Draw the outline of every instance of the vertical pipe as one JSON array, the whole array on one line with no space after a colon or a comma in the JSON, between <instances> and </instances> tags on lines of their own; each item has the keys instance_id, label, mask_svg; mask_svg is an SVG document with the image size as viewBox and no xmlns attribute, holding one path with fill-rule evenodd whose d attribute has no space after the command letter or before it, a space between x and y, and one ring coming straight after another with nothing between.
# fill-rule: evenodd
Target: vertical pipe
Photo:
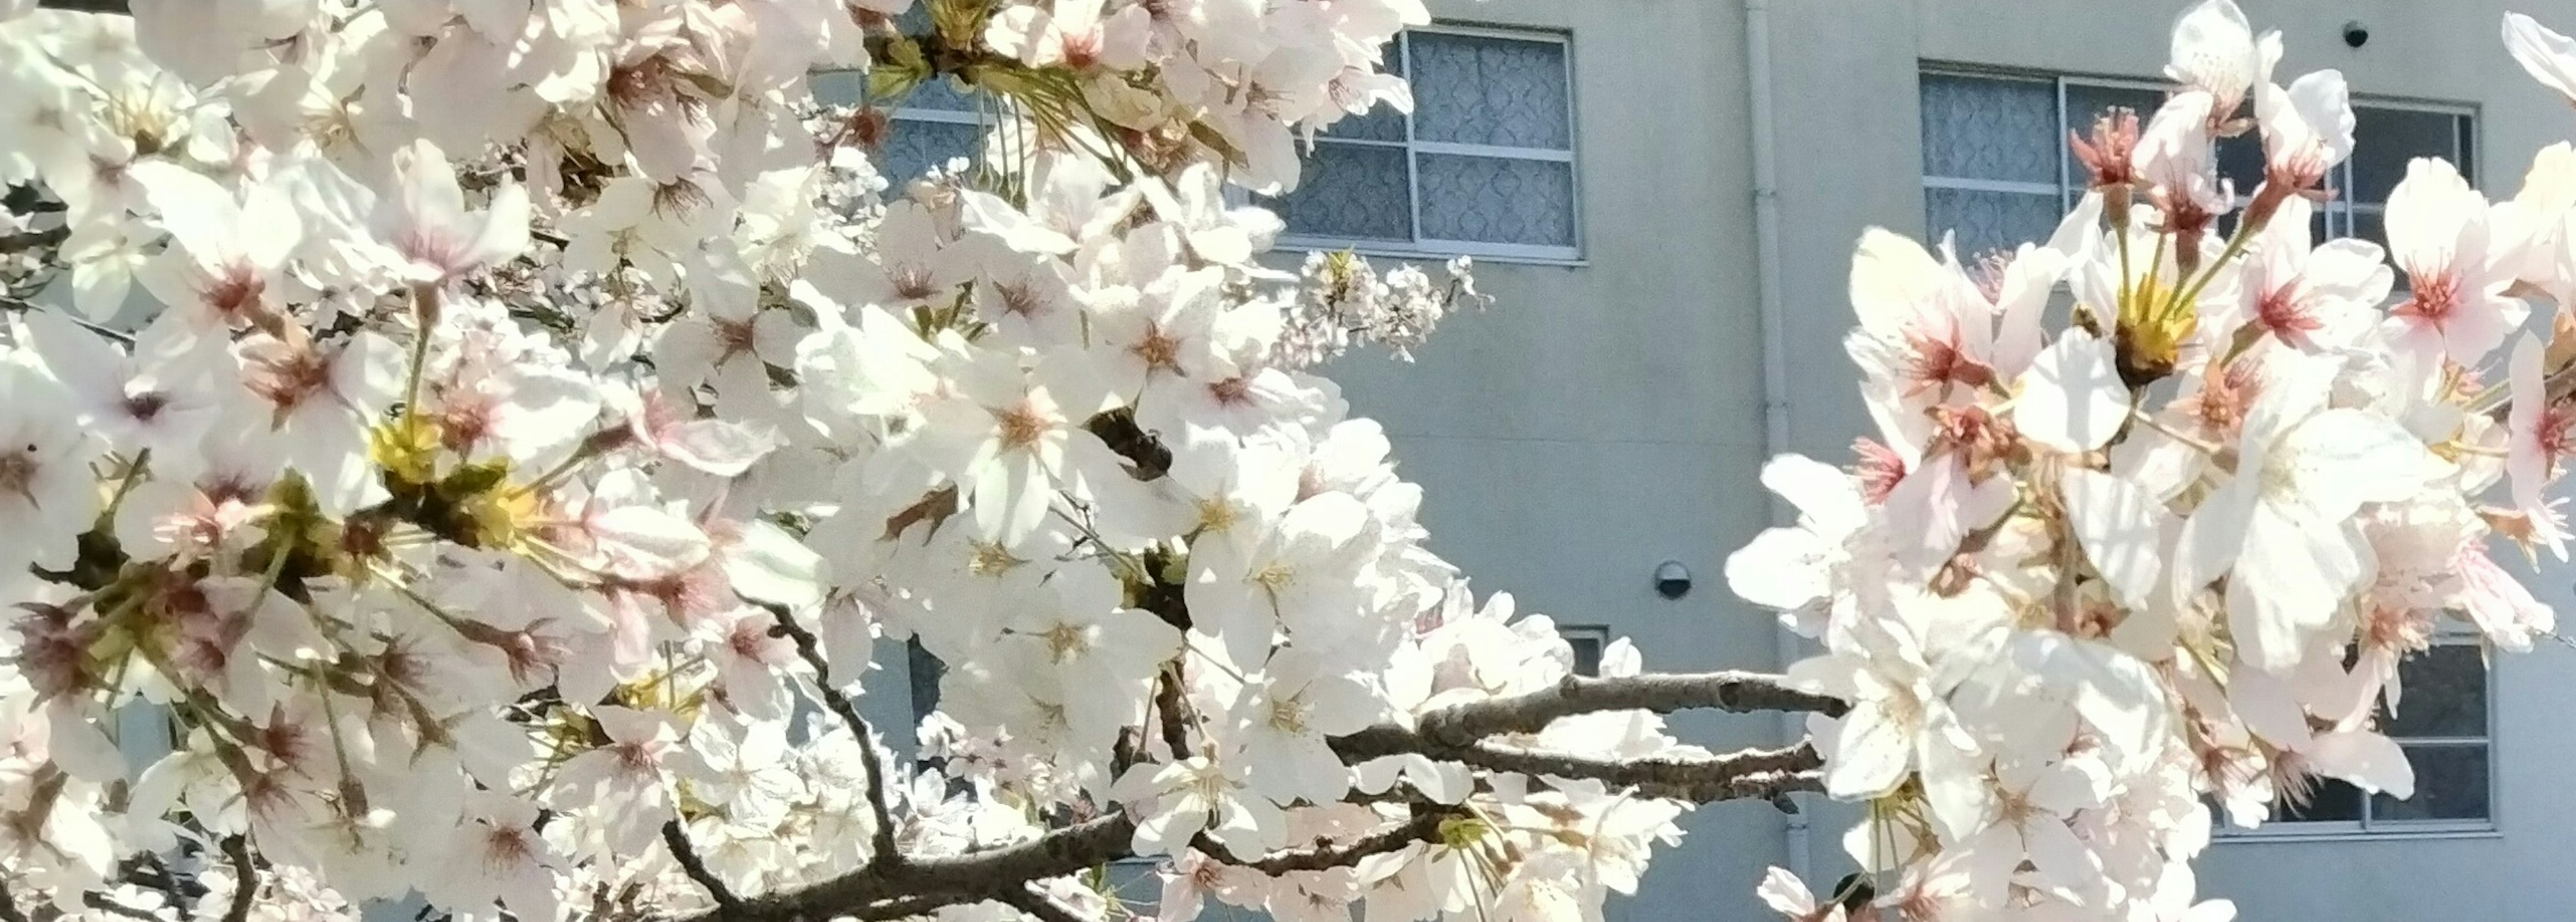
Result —
<instances>
[{"instance_id":1,"label":"vertical pipe","mask_svg":"<svg viewBox=\"0 0 2576 922\"><path fill-rule=\"evenodd\" d=\"M1768 0L1743 0L1745 56L1747 66L1753 179L1752 198L1757 256L1756 276L1763 356L1764 450L1765 457L1790 449L1787 352L1784 303L1780 291L1781 261L1777 191L1777 146ZM1788 870L1809 880L1810 824L1804 812L1786 815L1785 846ZM1783 670L1799 657L1799 640L1784 624L1775 628L1776 657ZM1802 739L1805 722L1796 712L1782 712L1779 720L1783 745ZM1768 492L1771 519L1779 525L1794 522L1794 515L1781 498Z\"/></svg>"}]
</instances>

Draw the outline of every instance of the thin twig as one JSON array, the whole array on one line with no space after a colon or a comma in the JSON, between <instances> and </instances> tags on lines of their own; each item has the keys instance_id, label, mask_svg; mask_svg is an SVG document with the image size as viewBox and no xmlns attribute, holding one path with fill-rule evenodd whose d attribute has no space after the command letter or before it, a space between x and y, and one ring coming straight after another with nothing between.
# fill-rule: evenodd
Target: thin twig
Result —
<instances>
[{"instance_id":1,"label":"thin twig","mask_svg":"<svg viewBox=\"0 0 2576 922\"><path fill-rule=\"evenodd\" d=\"M139 920L143 922L164 922L161 918L147 911L115 901L100 893L92 892L83 895L82 901L85 906L112 915Z\"/></svg>"},{"instance_id":2,"label":"thin twig","mask_svg":"<svg viewBox=\"0 0 2576 922\"><path fill-rule=\"evenodd\" d=\"M715 876L696 852L679 820L675 818L665 822L661 830L663 842L686 875L706 890L719 907L730 908L738 906L740 902L725 884Z\"/></svg>"},{"instance_id":3,"label":"thin twig","mask_svg":"<svg viewBox=\"0 0 2576 922\"><path fill-rule=\"evenodd\" d=\"M1778 749L1746 749L1731 754L1699 759L1658 758L1652 759L1601 760L1479 744L1460 753L1460 760L1488 770L1601 782L1612 787L1632 789L1645 796L1703 803L1757 796L1771 798L1791 790L1810 790L1795 776L1820 770L1823 759L1807 745Z\"/></svg>"},{"instance_id":4,"label":"thin twig","mask_svg":"<svg viewBox=\"0 0 2576 922\"><path fill-rule=\"evenodd\" d=\"M874 854L870 858L869 867L881 867L900 863L904 860L898 849L884 766L878 756L874 730L853 702L835 686L816 636L801 626L784 607L771 607L778 629L792 639L800 655L815 672L815 685L826 706L854 730L865 756L865 783L875 822L873 833Z\"/></svg>"},{"instance_id":5,"label":"thin twig","mask_svg":"<svg viewBox=\"0 0 2576 922\"><path fill-rule=\"evenodd\" d=\"M1814 711L1837 717L1849 707L1839 699L1793 689L1778 675L1728 671L1707 673L1657 674L1602 678L1570 675L1554 685L1530 692L1449 706L1420 715L1413 730L1394 724L1382 724L1333 740L1336 751L1352 762L1404 752L1425 752L1424 746L1453 749L1470 746L1490 736L1539 732L1559 718L1609 711L1641 710L1662 713L1696 709L1713 709L1734 712L1773 711Z\"/></svg>"},{"instance_id":6,"label":"thin twig","mask_svg":"<svg viewBox=\"0 0 2576 922\"><path fill-rule=\"evenodd\" d=\"M1465 814L1463 808L1417 805L1414 814L1405 822L1340 845L1325 845L1277 852L1242 866L1273 876L1296 871L1317 871L1351 864L1361 858L1399 851L1415 843L1436 841L1446 820Z\"/></svg>"}]
</instances>

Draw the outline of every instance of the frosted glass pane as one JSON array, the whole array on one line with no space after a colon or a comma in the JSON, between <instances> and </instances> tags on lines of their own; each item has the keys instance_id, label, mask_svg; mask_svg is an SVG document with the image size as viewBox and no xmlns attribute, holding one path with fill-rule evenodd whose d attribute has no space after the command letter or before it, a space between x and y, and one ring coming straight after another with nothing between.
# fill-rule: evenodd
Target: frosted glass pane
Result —
<instances>
[{"instance_id":1,"label":"frosted glass pane","mask_svg":"<svg viewBox=\"0 0 2576 922\"><path fill-rule=\"evenodd\" d=\"M2056 184L2060 181L2058 152L2064 141L2058 129L2054 84L2045 82L1924 74L1920 83L1923 173L1927 176Z\"/></svg>"},{"instance_id":2,"label":"frosted glass pane","mask_svg":"<svg viewBox=\"0 0 2576 922\"><path fill-rule=\"evenodd\" d=\"M2059 198L2054 194L2027 194L1931 188L1926 190L1926 224L1928 240L1938 241L1944 231L1955 231L1957 252L1964 260L1992 250L2010 250L2025 242L2043 242L2052 234L2061 217Z\"/></svg>"},{"instance_id":3,"label":"frosted glass pane","mask_svg":"<svg viewBox=\"0 0 2576 922\"><path fill-rule=\"evenodd\" d=\"M1364 114L1346 116L1320 133L1321 137L1394 142L1406 141L1404 114L1381 100Z\"/></svg>"},{"instance_id":4,"label":"frosted glass pane","mask_svg":"<svg viewBox=\"0 0 2576 922\"><path fill-rule=\"evenodd\" d=\"M951 111L976 111L977 102L972 93L960 92L950 78L939 76L918 84L899 104L900 108L946 110Z\"/></svg>"},{"instance_id":5,"label":"frosted glass pane","mask_svg":"<svg viewBox=\"0 0 2576 922\"><path fill-rule=\"evenodd\" d=\"M1423 237L1447 240L1568 247L1576 245L1572 164L1563 162L1423 154L1419 159Z\"/></svg>"},{"instance_id":6,"label":"frosted glass pane","mask_svg":"<svg viewBox=\"0 0 2576 922\"><path fill-rule=\"evenodd\" d=\"M1382 101L1361 114L1346 116L1322 132L1325 137L1401 142L1406 140L1405 113ZM1398 43L1390 42L1381 49L1382 70L1401 77L1404 72L1402 51Z\"/></svg>"},{"instance_id":7,"label":"frosted glass pane","mask_svg":"<svg viewBox=\"0 0 2576 922\"><path fill-rule=\"evenodd\" d=\"M1414 33L1409 36L1413 66L1412 88L1416 98L1415 135L1418 140L1571 151L1565 47L1562 43L1434 33Z\"/></svg>"},{"instance_id":8,"label":"frosted glass pane","mask_svg":"<svg viewBox=\"0 0 2576 922\"><path fill-rule=\"evenodd\" d=\"M1319 142L1305 160L1300 185L1283 200L1264 200L1263 204L1278 211L1288 233L1343 239L1411 241L1411 193L1404 149Z\"/></svg>"},{"instance_id":9,"label":"frosted glass pane","mask_svg":"<svg viewBox=\"0 0 2576 922\"><path fill-rule=\"evenodd\" d=\"M899 109L926 109L956 111L976 111L976 101L972 93L959 93L947 77L936 77L919 84L896 104ZM867 86L866 75L850 72L836 72L814 76L811 81L812 92L818 102L835 105L854 105L862 101Z\"/></svg>"},{"instance_id":10,"label":"frosted glass pane","mask_svg":"<svg viewBox=\"0 0 2576 922\"><path fill-rule=\"evenodd\" d=\"M980 140L981 128L977 125L898 118L890 121L888 140L878 154L879 168L895 189L958 156L973 159Z\"/></svg>"}]
</instances>

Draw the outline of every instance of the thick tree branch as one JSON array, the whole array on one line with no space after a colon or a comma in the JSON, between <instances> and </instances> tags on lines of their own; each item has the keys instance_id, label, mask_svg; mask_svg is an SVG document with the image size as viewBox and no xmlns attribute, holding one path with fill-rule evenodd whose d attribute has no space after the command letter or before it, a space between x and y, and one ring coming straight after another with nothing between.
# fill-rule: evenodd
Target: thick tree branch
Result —
<instances>
[{"instance_id":1,"label":"thick tree branch","mask_svg":"<svg viewBox=\"0 0 2576 922\"><path fill-rule=\"evenodd\" d=\"M230 904L224 917L224 922L245 922L255 902L259 881L256 866L249 850L247 835L233 835L224 840L223 849L232 867L235 877L235 887Z\"/></svg>"},{"instance_id":2,"label":"thick tree branch","mask_svg":"<svg viewBox=\"0 0 2576 922\"><path fill-rule=\"evenodd\" d=\"M1024 884L1017 887L1005 888L998 897L1000 901L1044 922L1087 922L1081 916L1052 898L1029 885Z\"/></svg>"},{"instance_id":3,"label":"thick tree branch","mask_svg":"<svg viewBox=\"0 0 2576 922\"><path fill-rule=\"evenodd\" d=\"M909 916L947 905L1003 898L1001 891L1031 881L1072 873L1130 855L1135 826L1123 813L1114 813L1013 845L950 856L915 857L866 869L809 886L747 900L696 916L691 922L792 922L852 914L854 906L869 909L903 906Z\"/></svg>"},{"instance_id":4,"label":"thick tree branch","mask_svg":"<svg viewBox=\"0 0 2576 922\"><path fill-rule=\"evenodd\" d=\"M1385 723L1332 741L1336 751L1351 763L1411 751L1446 759L1494 735L1540 732L1556 719L1606 711L1641 710L1663 713L1695 709L1713 709L1737 712L1770 711L1815 711L1838 717L1848 706L1838 699L1791 689L1779 676L1732 671L1690 674L1654 674L1609 678L1570 676L1548 688L1522 694L1448 706L1420 715L1415 730Z\"/></svg>"},{"instance_id":5,"label":"thick tree branch","mask_svg":"<svg viewBox=\"0 0 2576 922\"><path fill-rule=\"evenodd\" d=\"M852 728L865 755L864 774L867 795L875 821L871 867L888 865L902 860L897 844L883 761L878 756L876 739L872 728L853 702L834 685L816 636L798 624L784 607L770 607L778 629L792 639L800 655L815 672L815 685L828 708Z\"/></svg>"},{"instance_id":6,"label":"thick tree branch","mask_svg":"<svg viewBox=\"0 0 2576 922\"><path fill-rule=\"evenodd\" d=\"M675 818L667 821L662 828L662 837L667 848L687 876L702 887L720 907L730 907L738 905L740 901L721 880L714 875L696 852L679 820Z\"/></svg>"},{"instance_id":7,"label":"thick tree branch","mask_svg":"<svg viewBox=\"0 0 2576 922\"><path fill-rule=\"evenodd\" d=\"M129 14L129 0L40 0L38 5L43 8L102 13Z\"/></svg>"},{"instance_id":8,"label":"thick tree branch","mask_svg":"<svg viewBox=\"0 0 2576 922\"><path fill-rule=\"evenodd\" d=\"M929 915L941 908L960 902L957 898L945 896L924 896L899 898L882 901L862 908L850 914L856 918L875 922Z\"/></svg>"}]
</instances>

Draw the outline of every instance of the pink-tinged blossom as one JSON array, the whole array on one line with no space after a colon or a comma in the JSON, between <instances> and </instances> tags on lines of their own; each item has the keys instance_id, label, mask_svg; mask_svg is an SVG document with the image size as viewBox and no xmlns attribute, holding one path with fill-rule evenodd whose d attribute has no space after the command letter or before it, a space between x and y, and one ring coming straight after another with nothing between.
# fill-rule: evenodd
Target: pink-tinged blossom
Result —
<instances>
[{"instance_id":1,"label":"pink-tinged blossom","mask_svg":"<svg viewBox=\"0 0 2576 922\"><path fill-rule=\"evenodd\" d=\"M438 286L453 282L475 269L517 256L529 245L529 203L524 187L504 178L491 193L486 211L469 212L462 186L445 153L427 141L418 141L396 152L391 159L390 187L379 196L370 226L380 242L394 254L393 272L410 281Z\"/></svg>"},{"instance_id":2,"label":"pink-tinged blossom","mask_svg":"<svg viewBox=\"0 0 2576 922\"><path fill-rule=\"evenodd\" d=\"M2487 199L2469 186L2452 165L2436 159L2417 157L2391 195L2386 216L2392 260L2405 272L2410 297L2391 309L2384 328L2400 348L2419 357L2475 366L2504 341L2529 312L2526 304L2501 294L2513 278L2492 271Z\"/></svg>"}]
</instances>

